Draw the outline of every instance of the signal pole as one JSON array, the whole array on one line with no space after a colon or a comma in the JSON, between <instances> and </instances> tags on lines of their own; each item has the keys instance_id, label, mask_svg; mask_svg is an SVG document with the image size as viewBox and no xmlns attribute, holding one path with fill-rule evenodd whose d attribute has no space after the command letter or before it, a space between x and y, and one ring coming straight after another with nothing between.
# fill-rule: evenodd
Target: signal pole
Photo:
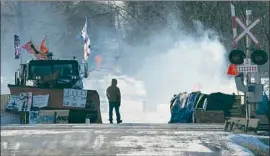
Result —
<instances>
[{"instance_id":1,"label":"signal pole","mask_svg":"<svg viewBox=\"0 0 270 156\"><path fill-rule=\"evenodd\" d=\"M235 9L232 3L231 5L232 17L233 39L233 48L235 49L230 52L229 59L231 64L237 64L237 69L239 73L243 73L244 75L240 74L235 76L235 80L236 86L238 90L244 93L246 114L246 122L244 126L246 132L248 129L246 128L250 127L257 128L253 125L258 125L260 120L258 119L251 119L251 116L256 116L255 108L260 101L261 103L263 92L263 87L261 81L260 74L258 68L263 64L267 63L268 59L268 54L264 51L260 49L258 39L254 36L250 30L260 22L262 21L258 17L252 24L250 17L252 13L251 10L246 10L246 21L244 24L235 14ZM242 37L246 36L245 49L244 51L237 49L237 44ZM236 28L236 24L240 26L244 31L237 36ZM253 41L256 45L257 50L251 49L251 41ZM239 119L231 118L232 123L239 123ZM255 83L251 81L251 75L255 79ZM245 76L245 81L243 81L243 76ZM233 75L232 73L228 75ZM243 83L246 82L246 84Z\"/></svg>"},{"instance_id":2,"label":"signal pole","mask_svg":"<svg viewBox=\"0 0 270 156\"><path fill-rule=\"evenodd\" d=\"M248 35L246 35L246 57L250 64L250 40ZM248 100L246 100L246 114L247 114L246 116L249 120L251 113L251 103L248 102ZM252 14L251 10L246 10L246 26L249 26L250 22L250 15ZM251 82L251 74L247 72L246 75L246 85L250 84ZM246 94L245 95L246 97Z\"/></svg>"},{"instance_id":3,"label":"signal pole","mask_svg":"<svg viewBox=\"0 0 270 156\"><path fill-rule=\"evenodd\" d=\"M251 41L248 35L246 35L246 54L248 61L249 59L249 64L251 63L251 59L250 61L251 55ZM248 108L248 118L252 117L251 116L251 115L255 115L257 113L255 113L257 106L258 103L251 103L247 102ZM261 79L259 67L258 65L257 73L254 74L255 83L257 84L261 84ZM250 10L246 10L246 25L249 26L251 22L250 17L252 15L252 11ZM246 78L247 82L247 85L251 83L251 73L247 73L247 80Z\"/></svg>"}]
</instances>

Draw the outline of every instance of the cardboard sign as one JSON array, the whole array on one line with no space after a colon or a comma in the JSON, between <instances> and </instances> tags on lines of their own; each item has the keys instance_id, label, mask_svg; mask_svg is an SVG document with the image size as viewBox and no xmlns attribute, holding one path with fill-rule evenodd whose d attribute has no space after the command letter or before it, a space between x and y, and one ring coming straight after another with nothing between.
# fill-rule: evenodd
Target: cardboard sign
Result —
<instances>
[{"instance_id":1,"label":"cardboard sign","mask_svg":"<svg viewBox=\"0 0 270 156\"><path fill-rule=\"evenodd\" d=\"M63 106L70 107L78 107L85 108L87 96L87 90L70 89L64 89L64 95L63 102Z\"/></svg>"},{"instance_id":2,"label":"cardboard sign","mask_svg":"<svg viewBox=\"0 0 270 156\"><path fill-rule=\"evenodd\" d=\"M38 123L43 124L53 124L55 121L55 110L40 110L38 119Z\"/></svg>"},{"instance_id":3,"label":"cardboard sign","mask_svg":"<svg viewBox=\"0 0 270 156\"><path fill-rule=\"evenodd\" d=\"M20 96L16 95L10 95L10 98L7 105L6 109L9 110L18 111L22 109L22 103L20 99Z\"/></svg>"},{"instance_id":4,"label":"cardboard sign","mask_svg":"<svg viewBox=\"0 0 270 156\"><path fill-rule=\"evenodd\" d=\"M20 111L25 111L29 112L31 107L32 101L32 93L30 92L26 92L24 93L20 93L20 99L22 102L22 110Z\"/></svg>"},{"instance_id":5,"label":"cardboard sign","mask_svg":"<svg viewBox=\"0 0 270 156\"><path fill-rule=\"evenodd\" d=\"M29 114L29 124L52 124L56 123L63 124L67 124L69 120L69 110L42 110L38 111L30 111Z\"/></svg>"},{"instance_id":6,"label":"cardboard sign","mask_svg":"<svg viewBox=\"0 0 270 156\"><path fill-rule=\"evenodd\" d=\"M9 110L20 112L22 112L20 111L27 112L25 111L29 112L32 104L32 93L30 92L23 92L25 93L21 93L18 95L10 95L10 99L9 101L6 109Z\"/></svg>"},{"instance_id":7,"label":"cardboard sign","mask_svg":"<svg viewBox=\"0 0 270 156\"><path fill-rule=\"evenodd\" d=\"M38 124L39 115L39 111L30 111L29 114L29 124Z\"/></svg>"},{"instance_id":8,"label":"cardboard sign","mask_svg":"<svg viewBox=\"0 0 270 156\"><path fill-rule=\"evenodd\" d=\"M44 108L42 107L47 107L48 106L49 94L45 95L37 95L33 96L33 107Z\"/></svg>"},{"instance_id":9,"label":"cardboard sign","mask_svg":"<svg viewBox=\"0 0 270 156\"><path fill-rule=\"evenodd\" d=\"M56 123L67 124L69 119L69 110L56 110Z\"/></svg>"}]
</instances>

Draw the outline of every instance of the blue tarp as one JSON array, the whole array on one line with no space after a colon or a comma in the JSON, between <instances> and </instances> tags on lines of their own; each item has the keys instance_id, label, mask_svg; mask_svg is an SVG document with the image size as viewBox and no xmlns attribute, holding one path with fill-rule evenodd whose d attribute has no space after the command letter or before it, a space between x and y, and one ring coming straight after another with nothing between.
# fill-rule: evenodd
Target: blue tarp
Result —
<instances>
[{"instance_id":1,"label":"blue tarp","mask_svg":"<svg viewBox=\"0 0 270 156\"><path fill-rule=\"evenodd\" d=\"M256 114L261 115L269 114L268 113L269 109L268 104L269 100L266 94L264 93L263 97L261 98L263 98L261 102L258 104L258 108L256 112Z\"/></svg>"},{"instance_id":2,"label":"blue tarp","mask_svg":"<svg viewBox=\"0 0 270 156\"><path fill-rule=\"evenodd\" d=\"M171 112L171 118L169 122L170 123L186 123L191 122L191 118L192 116L195 103L196 99L199 94L200 93L190 93L188 97L185 105L184 106L186 107L181 108L181 102L180 95L177 95L172 107Z\"/></svg>"}]
</instances>

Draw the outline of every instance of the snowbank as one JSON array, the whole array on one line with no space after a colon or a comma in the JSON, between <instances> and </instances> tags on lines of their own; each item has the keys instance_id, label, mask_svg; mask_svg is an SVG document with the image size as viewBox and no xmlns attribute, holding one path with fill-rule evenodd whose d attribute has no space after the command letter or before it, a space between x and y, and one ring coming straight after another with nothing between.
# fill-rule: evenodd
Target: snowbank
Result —
<instances>
[{"instance_id":1,"label":"snowbank","mask_svg":"<svg viewBox=\"0 0 270 156\"><path fill-rule=\"evenodd\" d=\"M235 135L231 135L228 137L228 141L227 146L230 150L231 151L233 151L235 155L248 156L258 155L263 156L268 156L269 154L269 146L268 146L261 142L258 138L258 136L247 135L243 134L237 134Z\"/></svg>"}]
</instances>

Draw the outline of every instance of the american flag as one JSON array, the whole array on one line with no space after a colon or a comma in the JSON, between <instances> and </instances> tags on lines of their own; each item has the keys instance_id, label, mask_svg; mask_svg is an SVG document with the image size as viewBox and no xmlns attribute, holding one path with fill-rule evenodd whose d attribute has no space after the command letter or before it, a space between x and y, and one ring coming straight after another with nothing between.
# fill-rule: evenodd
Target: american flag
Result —
<instances>
[{"instance_id":1,"label":"american flag","mask_svg":"<svg viewBox=\"0 0 270 156\"><path fill-rule=\"evenodd\" d=\"M19 59L21 54L21 49L20 40L18 35L14 35L14 41L15 55L15 59Z\"/></svg>"}]
</instances>

